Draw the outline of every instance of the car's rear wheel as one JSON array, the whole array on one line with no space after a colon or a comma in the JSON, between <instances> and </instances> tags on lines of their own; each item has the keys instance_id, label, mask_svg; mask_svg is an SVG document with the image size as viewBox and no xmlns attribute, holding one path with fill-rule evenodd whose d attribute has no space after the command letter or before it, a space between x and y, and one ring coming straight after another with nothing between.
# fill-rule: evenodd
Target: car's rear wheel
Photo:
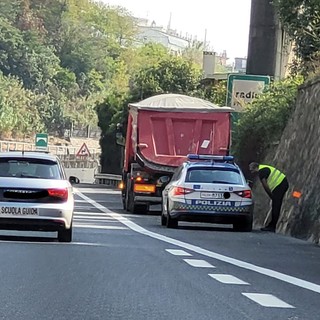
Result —
<instances>
[{"instance_id":1,"label":"car's rear wheel","mask_svg":"<svg viewBox=\"0 0 320 320\"><path fill-rule=\"evenodd\" d=\"M170 215L169 211L167 209L166 225L167 228L177 228L178 226L178 221L177 219L173 219Z\"/></svg>"},{"instance_id":2,"label":"car's rear wheel","mask_svg":"<svg viewBox=\"0 0 320 320\"><path fill-rule=\"evenodd\" d=\"M235 231L246 232L250 232L252 231L253 223L253 219L251 215L250 217L248 217L239 222L233 224L233 228Z\"/></svg>"},{"instance_id":3,"label":"car's rear wheel","mask_svg":"<svg viewBox=\"0 0 320 320\"><path fill-rule=\"evenodd\" d=\"M60 230L58 232L58 241L61 242L71 242L72 240L72 227L71 225L70 229L66 229Z\"/></svg>"}]
</instances>

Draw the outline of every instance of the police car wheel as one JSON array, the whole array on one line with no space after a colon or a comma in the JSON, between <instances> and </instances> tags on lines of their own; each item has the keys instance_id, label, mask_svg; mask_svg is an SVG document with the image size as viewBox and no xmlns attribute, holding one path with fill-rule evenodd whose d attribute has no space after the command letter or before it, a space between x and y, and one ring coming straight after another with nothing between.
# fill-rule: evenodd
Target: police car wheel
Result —
<instances>
[{"instance_id":1,"label":"police car wheel","mask_svg":"<svg viewBox=\"0 0 320 320\"><path fill-rule=\"evenodd\" d=\"M252 217L248 218L243 220L244 221L238 222L233 224L233 228L235 231L246 232L251 232L252 230L252 223L253 225Z\"/></svg>"},{"instance_id":2,"label":"police car wheel","mask_svg":"<svg viewBox=\"0 0 320 320\"><path fill-rule=\"evenodd\" d=\"M167 214L166 225L167 228L177 228L178 226L178 220L171 218L169 211Z\"/></svg>"}]
</instances>

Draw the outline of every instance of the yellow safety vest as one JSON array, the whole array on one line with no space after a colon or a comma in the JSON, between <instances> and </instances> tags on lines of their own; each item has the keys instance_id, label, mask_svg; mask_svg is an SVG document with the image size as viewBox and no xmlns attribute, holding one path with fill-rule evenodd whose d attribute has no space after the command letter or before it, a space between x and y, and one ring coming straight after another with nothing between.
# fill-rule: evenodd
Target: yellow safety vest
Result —
<instances>
[{"instance_id":1,"label":"yellow safety vest","mask_svg":"<svg viewBox=\"0 0 320 320\"><path fill-rule=\"evenodd\" d=\"M267 183L271 191L273 191L276 187L280 185L281 183L286 177L282 172L275 168L271 166L267 165L259 165L259 170L263 169L264 168L269 168L271 172L270 173L269 177L267 179Z\"/></svg>"}]
</instances>

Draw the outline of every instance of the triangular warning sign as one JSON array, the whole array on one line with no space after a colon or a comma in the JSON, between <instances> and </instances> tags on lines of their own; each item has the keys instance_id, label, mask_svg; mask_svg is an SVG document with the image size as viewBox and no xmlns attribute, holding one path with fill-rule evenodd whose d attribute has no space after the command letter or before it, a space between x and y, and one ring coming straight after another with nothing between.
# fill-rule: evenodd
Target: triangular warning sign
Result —
<instances>
[{"instance_id":1,"label":"triangular warning sign","mask_svg":"<svg viewBox=\"0 0 320 320\"><path fill-rule=\"evenodd\" d=\"M83 144L79 150L77 154L77 156L89 156L91 155L89 150L86 144L84 142Z\"/></svg>"}]
</instances>

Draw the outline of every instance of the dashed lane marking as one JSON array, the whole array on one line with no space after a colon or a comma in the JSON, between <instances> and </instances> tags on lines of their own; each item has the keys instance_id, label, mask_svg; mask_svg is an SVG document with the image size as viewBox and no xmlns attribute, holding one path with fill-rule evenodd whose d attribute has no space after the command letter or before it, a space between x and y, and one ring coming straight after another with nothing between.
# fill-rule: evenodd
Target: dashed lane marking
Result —
<instances>
[{"instance_id":1,"label":"dashed lane marking","mask_svg":"<svg viewBox=\"0 0 320 320\"><path fill-rule=\"evenodd\" d=\"M166 251L174 255L179 256L192 256L191 254L183 250L170 249L166 249Z\"/></svg>"},{"instance_id":2,"label":"dashed lane marking","mask_svg":"<svg viewBox=\"0 0 320 320\"><path fill-rule=\"evenodd\" d=\"M201 268L215 268L215 266L211 265L211 264L204 260L188 259L184 259L185 262L191 266Z\"/></svg>"},{"instance_id":3,"label":"dashed lane marking","mask_svg":"<svg viewBox=\"0 0 320 320\"><path fill-rule=\"evenodd\" d=\"M320 285L294 277L289 275L266 268L262 267L240 260L219 254L185 242L178 240L153 232L149 231L146 229L129 220L120 214L112 212L112 211L96 202L90 198L78 191L77 195L91 204L101 211L116 219L126 226L132 230L136 232L144 235L179 247L223 262L233 265L237 267L252 271L269 277L274 278L293 285L299 287L318 293L320 293Z\"/></svg>"},{"instance_id":4,"label":"dashed lane marking","mask_svg":"<svg viewBox=\"0 0 320 320\"><path fill-rule=\"evenodd\" d=\"M261 306L275 308L295 308L295 307L285 302L274 296L269 294L249 293L243 293L241 294L247 297L253 301L261 305Z\"/></svg>"},{"instance_id":5,"label":"dashed lane marking","mask_svg":"<svg viewBox=\"0 0 320 320\"><path fill-rule=\"evenodd\" d=\"M209 274L210 277L222 283L227 284L244 285L248 285L250 284L232 275L224 274Z\"/></svg>"}]
</instances>

